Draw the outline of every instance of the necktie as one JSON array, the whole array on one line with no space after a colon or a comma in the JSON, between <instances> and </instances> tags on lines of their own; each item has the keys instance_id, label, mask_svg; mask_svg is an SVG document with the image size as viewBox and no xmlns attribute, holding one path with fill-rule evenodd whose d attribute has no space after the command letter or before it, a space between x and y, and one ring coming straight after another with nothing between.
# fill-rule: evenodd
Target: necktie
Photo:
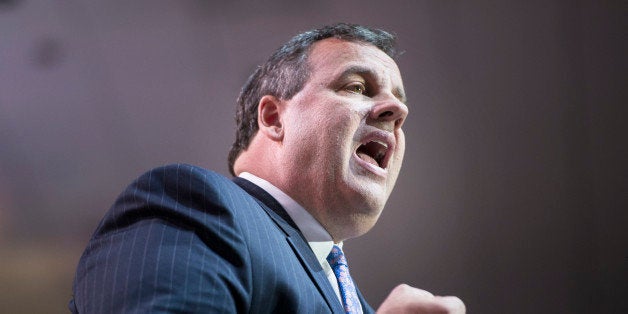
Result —
<instances>
[{"instance_id":1,"label":"necktie","mask_svg":"<svg viewBox=\"0 0 628 314\"><path fill-rule=\"evenodd\" d=\"M346 259L340 247L334 245L330 254L328 255L327 259L337 279L342 302L346 313L357 313L362 314L362 310L360 305L355 286L350 276Z\"/></svg>"}]
</instances>

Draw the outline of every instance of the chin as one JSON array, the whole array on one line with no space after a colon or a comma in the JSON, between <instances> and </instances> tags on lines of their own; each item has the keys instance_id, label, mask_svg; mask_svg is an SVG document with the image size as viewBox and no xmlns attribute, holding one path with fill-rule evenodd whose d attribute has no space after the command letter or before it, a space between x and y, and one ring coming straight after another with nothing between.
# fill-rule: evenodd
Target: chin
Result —
<instances>
[{"instance_id":1,"label":"chin","mask_svg":"<svg viewBox=\"0 0 628 314\"><path fill-rule=\"evenodd\" d=\"M361 182L356 182L355 184L356 202L357 208L361 208L364 213L375 213L379 216L385 205L389 195L386 184L362 179Z\"/></svg>"},{"instance_id":2,"label":"chin","mask_svg":"<svg viewBox=\"0 0 628 314\"><path fill-rule=\"evenodd\" d=\"M358 215L364 219L371 219L376 220L383 210L387 200L388 194L385 187L372 182L355 184L353 191L352 201L350 202L355 214Z\"/></svg>"}]
</instances>

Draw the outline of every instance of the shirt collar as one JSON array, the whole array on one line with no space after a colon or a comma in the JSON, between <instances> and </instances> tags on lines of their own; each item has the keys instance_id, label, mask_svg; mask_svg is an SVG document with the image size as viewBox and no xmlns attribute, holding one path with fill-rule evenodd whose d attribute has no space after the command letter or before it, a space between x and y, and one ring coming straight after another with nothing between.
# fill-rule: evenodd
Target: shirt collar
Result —
<instances>
[{"instance_id":1,"label":"shirt collar","mask_svg":"<svg viewBox=\"0 0 628 314\"><path fill-rule=\"evenodd\" d=\"M285 210L297 226L307 240L310 247L321 264L327 264L327 258L334 244L333 240L329 233L322 226L307 210L278 188L269 182L250 173L246 172L242 172L238 176L255 184L263 189L277 200ZM335 245L342 246L342 242Z\"/></svg>"}]
</instances>

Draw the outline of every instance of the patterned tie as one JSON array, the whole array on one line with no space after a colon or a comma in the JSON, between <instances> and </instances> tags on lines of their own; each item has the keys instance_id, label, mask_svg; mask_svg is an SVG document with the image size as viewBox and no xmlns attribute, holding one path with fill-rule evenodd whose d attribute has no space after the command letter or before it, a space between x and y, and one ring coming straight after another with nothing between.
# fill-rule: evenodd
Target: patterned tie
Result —
<instances>
[{"instance_id":1,"label":"patterned tie","mask_svg":"<svg viewBox=\"0 0 628 314\"><path fill-rule=\"evenodd\" d=\"M340 293L345 312L353 314L356 313L362 314L362 310L360 305L355 286L350 276L346 259L340 247L334 245L330 254L328 255L327 259L337 279Z\"/></svg>"}]
</instances>

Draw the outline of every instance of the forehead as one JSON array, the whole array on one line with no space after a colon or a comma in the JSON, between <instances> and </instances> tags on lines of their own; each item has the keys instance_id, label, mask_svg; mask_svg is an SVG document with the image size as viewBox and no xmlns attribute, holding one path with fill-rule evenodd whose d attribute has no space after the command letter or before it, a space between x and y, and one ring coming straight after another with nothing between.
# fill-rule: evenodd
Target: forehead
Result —
<instances>
[{"instance_id":1,"label":"forehead","mask_svg":"<svg viewBox=\"0 0 628 314\"><path fill-rule=\"evenodd\" d=\"M312 75L315 76L323 76L331 79L334 75L338 75L347 69L353 67L367 68L381 80L384 80L396 87L402 87L401 75L397 65L393 59L381 50L371 44L355 42L350 42L334 38L330 38L319 41L312 46L308 60Z\"/></svg>"}]
</instances>

